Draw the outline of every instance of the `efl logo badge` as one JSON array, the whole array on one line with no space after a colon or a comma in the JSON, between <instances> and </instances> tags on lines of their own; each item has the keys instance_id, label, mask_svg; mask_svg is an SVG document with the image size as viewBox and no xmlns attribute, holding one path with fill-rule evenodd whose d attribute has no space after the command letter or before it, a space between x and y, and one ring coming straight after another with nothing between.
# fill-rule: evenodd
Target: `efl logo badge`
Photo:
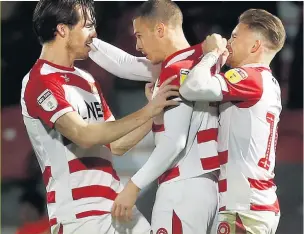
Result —
<instances>
[{"instance_id":1,"label":"efl logo badge","mask_svg":"<svg viewBox=\"0 0 304 234\"><path fill-rule=\"evenodd\" d=\"M184 81L187 77L190 71L189 69L181 69L180 72L180 85L182 85Z\"/></svg>"},{"instance_id":2,"label":"efl logo badge","mask_svg":"<svg viewBox=\"0 0 304 234\"><path fill-rule=\"evenodd\" d=\"M37 103L46 111L53 111L57 108L58 104L57 100L56 99L52 93L49 89L46 89L37 99Z\"/></svg>"},{"instance_id":3,"label":"efl logo badge","mask_svg":"<svg viewBox=\"0 0 304 234\"><path fill-rule=\"evenodd\" d=\"M242 80L246 79L248 76L248 75L244 70L239 68L235 68L230 70L225 73L225 77L227 78L230 83L235 84L241 81Z\"/></svg>"}]
</instances>

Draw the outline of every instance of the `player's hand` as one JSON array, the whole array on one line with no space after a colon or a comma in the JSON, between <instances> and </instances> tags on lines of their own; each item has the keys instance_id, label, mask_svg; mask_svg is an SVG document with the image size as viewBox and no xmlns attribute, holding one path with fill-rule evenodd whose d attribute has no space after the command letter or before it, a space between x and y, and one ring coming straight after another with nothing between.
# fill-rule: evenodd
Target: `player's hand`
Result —
<instances>
[{"instance_id":1,"label":"player's hand","mask_svg":"<svg viewBox=\"0 0 304 234\"><path fill-rule=\"evenodd\" d=\"M218 34L213 34L208 36L207 37L204 41L203 40L202 47L203 53L206 54L210 52L215 52L219 54L217 55L221 55L225 52L227 44L227 40L220 35Z\"/></svg>"},{"instance_id":2,"label":"player's hand","mask_svg":"<svg viewBox=\"0 0 304 234\"><path fill-rule=\"evenodd\" d=\"M221 67L226 63L227 59L229 56L229 52L227 48L226 48L224 52L223 53L220 58L221 60Z\"/></svg>"},{"instance_id":3,"label":"player's hand","mask_svg":"<svg viewBox=\"0 0 304 234\"><path fill-rule=\"evenodd\" d=\"M119 193L114 202L111 213L113 218L117 219L120 221L130 221L132 218L132 210L134 206L138 196L140 189L130 180L124 189Z\"/></svg>"},{"instance_id":4,"label":"player's hand","mask_svg":"<svg viewBox=\"0 0 304 234\"><path fill-rule=\"evenodd\" d=\"M178 97L179 95L179 91L178 93L179 88L178 86L170 85L170 84L173 80L177 78L177 76L175 75L166 80L160 87L157 92L157 93L154 98L150 101L146 107L150 110L149 114L153 117L161 113L165 107L170 106L175 106L179 105L179 101L170 100L170 97Z\"/></svg>"},{"instance_id":5,"label":"player's hand","mask_svg":"<svg viewBox=\"0 0 304 234\"><path fill-rule=\"evenodd\" d=\"M145 86L145 95L148 101L151 101L152 99L153 91L155 83L147 83Z\"/></svg>"}]
</instances>

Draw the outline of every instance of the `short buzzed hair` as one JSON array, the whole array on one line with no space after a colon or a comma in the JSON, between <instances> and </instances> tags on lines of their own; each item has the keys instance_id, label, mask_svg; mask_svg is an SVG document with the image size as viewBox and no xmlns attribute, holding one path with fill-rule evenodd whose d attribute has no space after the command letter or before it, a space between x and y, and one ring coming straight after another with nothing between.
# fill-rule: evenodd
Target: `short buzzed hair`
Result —
<instances>
[{"instance_id":1,"label":"short buzzed hair","mask_svg":"<svg viewBox=\"0 0 304 234\"><path fill-rule=\"evenodd\" d=\"M175 26L182 25L183 21L183 16L181 11L177 4L173 2L170 0L149 0L145 2L137 9L137 10L133 19L140 18L138 17L146 18L152 21L160 21L166 24L169 24Z\"/></svg>"},{"instance_id":2,"label":"short buzzed hair","mask_svg":"<svg viewBox=\"0 0 304 234\"><path fill-rule=\"evenodd\" d=\"M267 41L269 42L267 46L270 49L276 51L280 51L284 45L286 38L286 33L283 24L279 18L265 10L259 9L250 9L241 14L239 18L239 23L242 23L248 25L250 29L251 29L262 34Z\"/></svg>"}]
</instances>

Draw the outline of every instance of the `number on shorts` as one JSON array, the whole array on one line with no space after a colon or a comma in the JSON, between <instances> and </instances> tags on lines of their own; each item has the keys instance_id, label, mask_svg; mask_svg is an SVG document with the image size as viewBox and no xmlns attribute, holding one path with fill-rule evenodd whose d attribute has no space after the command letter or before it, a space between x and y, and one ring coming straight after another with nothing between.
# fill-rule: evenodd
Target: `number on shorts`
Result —
<instances>
[{"instance_id":1,"label":"number on shorts","mask_svg":"<svg viewBox=\"0 0 304 234\"><path fill-rule=\"evenodd\" d=\"M258 166L259 166L267 170L268 170L270 166L270 162L269 158L271 150L272 140L273 142L274 129L275 115L270 112L267 112L266 119L266 120L270 125L270 133L268 139L266 152L264 157L259 160ZM275 150L277 142L278 133L277 132L277 127L276 129L274 145L274 150Z\"/></svg>"}]
</instances>

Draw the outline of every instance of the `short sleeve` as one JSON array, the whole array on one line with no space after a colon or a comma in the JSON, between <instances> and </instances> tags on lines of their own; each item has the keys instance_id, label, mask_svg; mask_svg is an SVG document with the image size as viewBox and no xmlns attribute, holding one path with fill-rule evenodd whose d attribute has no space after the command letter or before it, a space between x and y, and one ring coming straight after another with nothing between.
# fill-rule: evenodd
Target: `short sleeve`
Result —
<instances>
[{"instance_id":1,"label":"short sleeve","mask_svg":"<svg viewBox=\"0 0 304 234\"><path fill-rule=\"evenodd\" d=\"M235 68L228 70L225 74L221 73L216 76L221 84L223 97L223 101L257 101L261 98L263 91L262 78L261 73L251 68Z\"/></svg>"},{"instance_id":2,"label":"short sleeve","mask_svg":"<svg viewBox=\"0 0 304 234\"><path fill-rule=\"evenodd\" d=\"M54 124L58 118L65 114L74 110L70 103L66 99L64 90L60 81L60 74L55 73L47 75L32 76L29 81L24 94L24 98L27 109L30 115L34 118L38 118L50 127L53 128Z\"/></svg>"}]
</instances>

